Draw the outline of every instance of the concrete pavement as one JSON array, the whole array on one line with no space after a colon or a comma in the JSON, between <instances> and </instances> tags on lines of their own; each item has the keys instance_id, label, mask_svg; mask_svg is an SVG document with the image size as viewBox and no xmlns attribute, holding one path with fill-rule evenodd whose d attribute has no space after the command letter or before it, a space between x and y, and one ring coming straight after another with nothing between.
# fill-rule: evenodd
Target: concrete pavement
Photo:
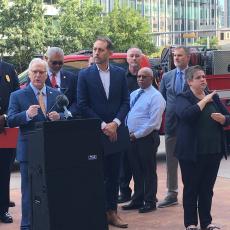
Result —
<instances>
[{"instance_id":1,"label":"concrete pavement","mask_svg":"<svg viewBox=\"0 0 230 230\"><path fill-rule=\"evenodd\" d=\"M122 218L129 223L129 230L183 230L183 211L181 198L182 196L182 185L180 177L179 179L179 205L172 207L161 209L157 209L156 211L144 214L140 214L136 211L123 211L119 205L119 213ZM221 166L215 188L215 192L213 202L213 208L212 212L213 216L213 223L214 223L221 227L221 230L230 230L230 222L229 218L230 212L230 157L227 161L223 160ZM16 201L16 207L10 208L10 212L14 219L14 224L4 224L0 223L0 229L7 230L18 230L20 221L20 176L18 172L14 172L12 175L11 186L11 200ZM159 200L163 199L165 194L166 168L165 161L161 159L158 163L158 192L157 196ZM78 229L77 224L77 217L76 220L76 228L71 230L85 230L83 229ZM117 230L117 228L110 226L109 230Z\"/></svg>"}]
</instances>

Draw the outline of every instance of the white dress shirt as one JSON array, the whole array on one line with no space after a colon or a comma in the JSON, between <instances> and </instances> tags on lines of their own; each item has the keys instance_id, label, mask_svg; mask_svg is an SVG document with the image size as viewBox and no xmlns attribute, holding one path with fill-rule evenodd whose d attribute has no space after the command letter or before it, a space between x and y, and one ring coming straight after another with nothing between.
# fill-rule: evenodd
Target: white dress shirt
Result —
<instances>
[{"instance_id":1,"label":"white dress shirt","mask_svg":"<svg viewBox=\"0 0 230 230\"><path fill-rule=\"evenodd\" d=\"M108 64L108 68L104 71L100 69L98 65L97 66L99 72L100 78L102 82L106 95L107 99L109 98L109 94L110 82L110 71L109 66ZM119 127L121 123L121 122L118 118L114 118L113 120ZM106 125L107 124L103 121L101 125L101 128L104 129L104 128Z\"/></svg>"},{"instance_id":2,"label":"white dress shirt","mask_svg":"<svg viewBox=\"0 0 230 230\"><path fill-rule=\"evenodd\" d=\"M57 88L60 92L61 88L61 75L60 70L57 74L56 72L56 76L55 79L56 77L56 81L58 88ZM53 73L49 70L48 71L48 75L51 82L52 80L52 75Z\"/></svg>"}]
</instances>

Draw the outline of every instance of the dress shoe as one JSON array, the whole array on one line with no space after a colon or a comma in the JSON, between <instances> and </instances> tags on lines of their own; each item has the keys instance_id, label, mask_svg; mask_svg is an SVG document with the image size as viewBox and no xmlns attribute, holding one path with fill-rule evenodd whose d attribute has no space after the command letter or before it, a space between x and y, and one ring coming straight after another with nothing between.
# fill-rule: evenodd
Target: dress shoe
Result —
<instances>
[{"instance_id":1,"label":"dress shoe","mask_svg":"<svg viewBox=\"0 0 230 230\"><path fill-rule=\"evenodd\" d=\"M167 196L163 201L159 202L158 207L158 208L162 208L169 207L175 205L179 204L178 203L178 201L177 197L169 196Z\"/></svg>"},{"instance_id":2,"label":"dress shoe","mask_svg":"<svg viewBox=\"0 0 230 230\"><path fill-rule=\"evenodd\" d=\"M9 207L15 207L16 206L15 203L16 202L10 201L9 203Z\"/></svg>"},{"instance_id":3,"label":"dress shoe","mask_svg":"<svg viewBox=\"0 0 230 230\"><path fill-rule=\"evenodd\" d=\"M133 210L138 209L143 206L141 205L143 204L133 202L132 200L128 205L123 205L122 208L124 210Z\"/></svg>"},{"instance_id":4,"label":"dress shoe","mask_svg":"<svg viewBox=\"0 0 230 230\"><path fill-rule=\"evenodd\" d=\"M150 203L146 203L140 208L139 209L139 213L145 213L150 212L156 210L156 204Z\"/></svg>"},{"instance_id":5,"label":"dress shoe","mask_svg":"<svg viewBox=\"0 0 230 230\"><path fill-rule=\"evenodd\" d=\"M131 196L123 195L125 194L120 194L118 197L117 203L123 203L127 202L131 200Z\"/></svg>"},{"instance_id":6,"label":"dress shoe","mask_svg":"<svg viewBox=\"0 0 230 230\"><path fill-rule=\"evenodd\" d=\"M6 223L12 223L13 222L13 218L12 217L8 212L5 212L0 214L0 218L1 222Z\"/></svg>"},{"instance_id":7,"label":"dress shoe","mask_svg":"<svg viewBox=\"0 0 230 230\"><path fill-rule=\"evenodd\" d=\"M117 211L111 210L106 212L108 224L121 228L128 228L128 224L123 222L121 218L117 215Z\"/></svg>"}]
</instances>

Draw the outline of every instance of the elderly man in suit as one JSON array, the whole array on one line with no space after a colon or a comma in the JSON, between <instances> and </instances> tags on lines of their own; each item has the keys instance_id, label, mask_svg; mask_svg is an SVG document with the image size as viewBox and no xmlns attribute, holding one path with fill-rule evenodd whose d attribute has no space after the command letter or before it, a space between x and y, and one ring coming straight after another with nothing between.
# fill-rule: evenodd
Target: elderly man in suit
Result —
<instances>
[{"instance_id":1,"label":"elderly man in suit","mask_svg":"<svg viewBox=\"0 0 230 230\"><path fill-rule=\"evenodd\" d=\"M70 72L63 69L62 68L62 67L64 63L64 53L62 49L58 47L50 47L47 51L45 57L46 62L47 60L48 66L48 77L46 81L46 85L57 89L66 95L69 101L69 105L68 108L72 114L74 116L78 116L80 115L77 107L76 100L77 77L77 75L75 75Z\"/></svg>"},{"instance_id":2,"label":"elderly man in suit","mask_svg":"<svg viewBox=\"0 0 230 230\"><path fill-rule=\"evenodd\" d=\"M158 204L158 208L162 208L178 204L178 198L177 200L178 190L178 162L174 155L176 142L176 136L177 120L175 110L175 102L176 96L184 90L185 82L184 75L185 77L185 71L188 67L190 56L189 49L183 46L179 46L174 49L174 63L176 68L164 74L160 84L160 91L165 99L167 103L166 102L165 133L166 159L167 165L167 187L168 191L166 196L164 200Z\"/></svg>"},{"instance_id":3,"label":"elderly man in suit","mask_svg":"<svg viewBox=\"0 0 230 230\"><path fill-rule=\"evenodd\" d=\"M56 107L52 108L55 102L57 96L61 94L60 92L45 85L47 74L48 67L46 62L39 58L35 58L30 62L29 67L29 72L30 84L25 88L21 90L15 92L11 94L9 105L8 114L8 123L10 127L14 127L19 126L20 128L17 149L17 159L20 163L21 181L22 203L22 211L21 230L30 230L30 212L31 214L30 199L29 182L28 173L28 154L33 154L28 152L28 134L34 127L35 122L47 121L47 118L52 121L57 120L63 118L63 113L59 113L55 111ZM50 111L51 107L53 111Z\"/></svg>"},{"instance_id":4,"label":"elderly man in suit","mask_svg":"<svg viewBox=\"0 0 230 230\"><path fill-rule=\"evenodd\" d=\"M13 219L8 212L9 204L9 196L10 180L10 176L11 162L13 162L15 157L14 149L5 149L1 148L0 151L0 221L4 223L12 223ZM7 114L6 116L9 101L10 93L19 89L19 83L18 78L13 66L11 64L1 61L0 62L0 133L3 132L7 122Z\"/></svg>"},{"instance_id":5,"label":"elderly man in suit","mask_svg":"<svg viewBox=\"0 0 230 230\"><path fill-rule=\"evenodd\" d=\"M119 176L120 157L123 149L122 142L124 139L125 132L124 121L129 109L129 97L127 85L125 77L125 70L115 66L109 65L109 56L111 55L112 43L109 38L103 37L98 37L93 46L93 55L95 64L79 72L78 85L78 102L83 118L95 118L100 119L101 123L102 136L104 149L104 175L106 194L106 211L108 223L121 228L128 228L127 224L123 222L117 214L118 180ZM127 133L127 140L128 138L128 131Z\"/></svg>"}]
</instances>

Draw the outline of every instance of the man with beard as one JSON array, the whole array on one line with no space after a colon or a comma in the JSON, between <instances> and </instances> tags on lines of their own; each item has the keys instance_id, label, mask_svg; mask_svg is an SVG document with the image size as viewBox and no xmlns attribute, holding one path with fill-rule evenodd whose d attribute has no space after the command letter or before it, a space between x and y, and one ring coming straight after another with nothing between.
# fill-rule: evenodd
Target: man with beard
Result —
<instances>
[{"instance_id":1,"label":"man with beard","mask_svg":"<svg viewBox=\"0 0 230 230\"><path fill-rule=\"evenodd\" d=\"M178 204L178 198L177 200L178 192L178 161L174 155L175 153L176 140L177 120L175 109L176 96L180 93L186 88L185 79L185 71L188 67L190 56L189 49L183 46L179 46L174 49L174 63L176 68L164 74L160 84L160 91L167 102L166 106L165 123L165 142L166 152L167 174L167 188L168 190L165 199L158 204L158 207L161 208L167 207Z\"/></svg>"},{"instance_id":2,"label":"man with beard","mask_svg":"<svg viewBox=\"0 0 230 230\"><path fill-rule=\"evenodd\" d=\"M121 68L109 64L109 58L112 53L112 43L110 39L106 37L98 37L93 46L93 55L95 63L89 67L81 70L79 73L77 93L78 97L78 104L83 118L95 118L101 121L102 138L103 142L104 156L104 160L103 164L104 168L104 181L106 193L106 214L108 223L120 228L127 228L128 224L123 222L117 212L118 182L119 177L120 159L121 153L128 146L124 146L123 137L128 137L128 133L124 125L124 121L129 109L129 98L126 80L125 77L125 71Z\"/></svg>"}]
</instances>

